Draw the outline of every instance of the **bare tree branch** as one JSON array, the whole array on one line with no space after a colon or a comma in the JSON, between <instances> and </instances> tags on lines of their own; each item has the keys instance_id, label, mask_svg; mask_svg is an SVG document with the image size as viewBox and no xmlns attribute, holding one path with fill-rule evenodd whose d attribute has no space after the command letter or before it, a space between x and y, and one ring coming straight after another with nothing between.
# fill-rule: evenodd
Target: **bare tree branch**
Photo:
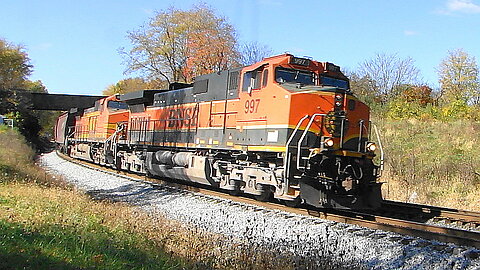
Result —
<instances>
[{"instance_id":1,"label":"bare tree branch","mask_svg":"<svg viewBox=\"0 0 480 270\"><path fill-rule=\"evenodd\" d=\"M242 46L241 51L242 55L241 60L242 65L250 65L257 62L262 61L264 57L265 58L271 56L273 53L272 49L265 45L263 45L257 42L250 42L252 43L247 43Z\"/></svg>"},{"instance_id":2,"label":"bare tree branch","mask_svg":"<svg viewBox=\"0 0 480 270\"><path fill-rule=\"evenodd\" d=\"M391 98L398 94L396 90L400 85L407 84L415 84L419 82L419 70L415 67L413 59L409 57L404 59L399 58L395 53L390 55L383 53L377 53L373 58L364 62L359 67L357 76L367 78L372 82L371 86L375 96L380 97L382 102L386 102Z\"/></svg>"}]
</instances>

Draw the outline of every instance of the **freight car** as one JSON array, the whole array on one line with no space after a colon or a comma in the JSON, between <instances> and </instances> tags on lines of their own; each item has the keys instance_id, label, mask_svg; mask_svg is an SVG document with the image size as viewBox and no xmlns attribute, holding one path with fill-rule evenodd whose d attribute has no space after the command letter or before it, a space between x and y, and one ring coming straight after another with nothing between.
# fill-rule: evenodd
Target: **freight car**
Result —
<instances>
[{"instance_id":1,"label":"freight car","mask_svg":"<svg viewBox=\"0 0 480 270\"><path fill-rule=\"evenodd\" d=\"M193 85L178 84L168 90L146 90L100 99L95 105L76 118L72 133L59 141L71 156L139 173L201 183L227 190L233 194L245 193L254 195L258 200L266 200L272 197L293 205L303 202L316 207L357 209L378 207L381 201L380 167L374 164L376 145L370 138L372 125L369 119L369 108L354 96L349 87L349 81L337 65L284 54L265 59L253 65L196 77Z\"/></svg>"}]
</instances>

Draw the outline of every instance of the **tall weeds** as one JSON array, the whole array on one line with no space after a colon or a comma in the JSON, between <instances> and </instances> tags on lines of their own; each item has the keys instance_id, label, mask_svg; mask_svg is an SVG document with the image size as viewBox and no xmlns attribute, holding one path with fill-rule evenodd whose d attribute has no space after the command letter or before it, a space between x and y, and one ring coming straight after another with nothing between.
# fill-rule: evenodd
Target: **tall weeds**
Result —
<instances>
[{"instance_id":1,"label":"tall weeds","mask_svg":"<svg viewBox=\"0 0 480 270\"><path fill-rule=\"evenodd\" d=\"M47 174L39 167L34 164L35 157L36 153L19 133L14 129L10 129L0 124L0 183L19 182L27 182L34 183L46 186L58 186L67 187L66 183L55 177Z\"/></svg>"},{"instance_id":2,"label":"tall weeds","mask_svg":"<svg viewBox=\"0 0 480 270\"><path fill-rule=\"evenodd\" d=\"M385 121L377 121L382 131L383 142L386 156L386 169L382 179L388 183L382 187L386 198L407 201L467 209L480 210L480 123L467 120L460 120L455 122L421 121L409 119L411 120Z\"/></svg>"}]
</instances>

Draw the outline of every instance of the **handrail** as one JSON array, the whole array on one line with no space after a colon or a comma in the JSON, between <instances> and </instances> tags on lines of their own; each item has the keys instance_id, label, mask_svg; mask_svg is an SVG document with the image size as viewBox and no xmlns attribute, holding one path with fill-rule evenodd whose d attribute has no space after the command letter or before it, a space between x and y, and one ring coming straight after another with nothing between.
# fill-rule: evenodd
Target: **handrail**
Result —
<instances>
[{"instance_id":1,"label":"handrail","mask_svg":"<svg viewBox=\"0 0 480 270\"><path fill-rule=\"evenodd\" d=\"M346 121L345 117L343 117L341 122L340 139L340 148L343 148L344 143L344 139L345 123L345 119Z\"/></svg>"},{"instance_id":2,"label":"handrail","mask_svg":"<svg viewBox=\"0 0 480 270\"><path fill-rule=\"evenodd\" d=\"M315 113L317 114L313 114L302 135L298 142L297 147L297 168L298 170L301 168L300 165L301 145L307 134L312 124L316 117L321 116L326 116L326 114L321 114ZM301 167L304 168L306 167Z\"/></svg>"},{"instance_id":3,"label":"handrail","mask_svg":"<svg viewBox=\"0 0 480 270\"><path fill-rule=\"evenodd\" d=\"M115 143L116 138L117 140L117 135L125 129L126 123L127 122L119 122L117 125L116 131L113 133L105 140L104 147L105 151L109 147L112 149L113 145L109 145L111 141L112 142Z\"/></svg>"},{"instance_id":4,"label":"handrail","mask_svg":"<svg viewBox=\"0 0 480 270\"><path fill-rule=\"evenodd\" d=\"M111 150L113 153L114 163L116 166L115 162L118 152L118 147L117 143L118 139L118 135L123 131L124 131L126 127L129 124L126 122L118 122L117 125L115 132L110 135L105 141L103 149L106 158L107 152L107 150Z\"/></svg>"},{"instance_id":5,"label":"handrail","mask_svg":"<svg viewBox=\"0 0 480 270\"><path fill-rule=\"evenodd\" d=\"M67 133L64 139L64 144L63 142L65 149L65 151L68 147L68 141L70 138L74 138L74 136L76 132L74 126L73 128L71 127L67 127Z\"/></svg>"},{"instance_id":6,"label":"handrail","mask_svg":"<svg viewBox=\"0 0 480 270\"><path fill-rule=\"evenodd\" d=\"M363 126L364 121L362 118L359 122L359 137L358 141L357 152L361 152L362 139L363 135L363 128L364 124Z\"/></svg>"},{"instance_id":7,"label":"handrail","mask_svg":"<svg viewBox=\"0 0 480 270\"><path fill-rule=\"evenodd\" d=\"M380 154L380 173L376 176L380 177L384 169L384 153L382 143L380 138L380 134L379 133L376 125L374 124L372 124L374 128L376 134L377 140L379 146Z\"/></svg>"},{"instance_id":8,"label":"handrail","mask_svg":"<svg viewBox=\"0 0 480 270\"><path fill-rule=\"evenodd\" d=\"M292 133L290 137L287 141L286 143L287 151L288 149L289 145L293 139L300 126L303 122L305 119L309 118L309 115L306 115L300 119L295 128L293 133Z\"/></svg>"},{"instance_id":9,"label":"handrail","mask_svg":"<svg viewBox=\"0 0 480 270\"><path fill-rule=\"evenodd\" d=\"M292 141L301 125L308 117L309 119L309 115L308 114L304 116L298 121L298 122L294 130L290 136L286 143L286 150L284 163L285 169L285 183L283 191L283 195L287 193L288 192L289 182L290 167L291 153L289 153L289 149L291 141Z\"/></svg>"}]
</instances>

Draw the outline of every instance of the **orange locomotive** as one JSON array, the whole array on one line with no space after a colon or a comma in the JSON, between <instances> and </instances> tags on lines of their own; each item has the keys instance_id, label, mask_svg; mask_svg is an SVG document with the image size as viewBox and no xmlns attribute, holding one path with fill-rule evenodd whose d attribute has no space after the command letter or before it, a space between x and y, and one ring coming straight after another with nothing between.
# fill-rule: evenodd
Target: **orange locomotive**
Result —
<instances>
[{"instance_id":1,"label":"orange locomotive","mask_svg":"<svg viewBox=\"0 0 480 270\"><path fill-rule=\"evenodd\" d=\"M105 164L114 164L112 149L113 149L113 141L119 132L116 127L121 123L127 123L129 114L128 107L125 103L119 101L117 96L110 96L96 101L94 107L86 109L81 117L76 115L75 126L70 129L74 130L67 132L68 153L73 157L83 159L104 165Z\"/></svg>"},{"instance_id":2,"label":"orange locomotive","mask_svg":"<svg viewBox=\"0 0 480 270\"><path fill-rule=\"evenodd\" d=\"M116 113L104 106L98 117L95 131L101 135L94 137L89 133L90 143L84 144L85 135L77 128L75 138L68 139L74 156L80 156L90 150L90 160L108 163L122 169L159 176L198 182L228 190L233 194L246 193L255 195L258 199L265 200L273 196L292 205L302 202L319 207L336 208L377 208L381 201L381 183L377 182L380 168L372 162L376 145L369 140L370 133L369 108L350 93L348 79L341 72L339 67L327 62L318 62L286 54L268 58L254 65L196 77L193 86L183 85L181 89L167 90L148 90L125 94L118 98L127 104L130 110L120 109ZM90 111L81 118L79 126L85 126L92 116ZM101 102L118 102L117 97L110 97ZM113 123L117 123L117 129L113 130Z\"/></svg>"}]
</instances>

